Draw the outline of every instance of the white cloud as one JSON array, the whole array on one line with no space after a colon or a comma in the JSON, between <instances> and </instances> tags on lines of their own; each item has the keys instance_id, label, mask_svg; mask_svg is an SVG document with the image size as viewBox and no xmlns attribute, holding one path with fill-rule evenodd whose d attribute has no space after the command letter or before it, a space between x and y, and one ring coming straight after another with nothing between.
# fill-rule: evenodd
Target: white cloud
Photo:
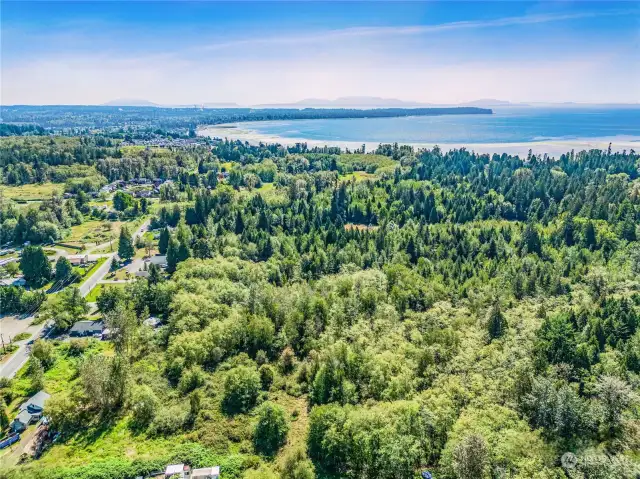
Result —
<instances>
[{"instance_id":1,"label":"white cloud","mask_svg":"<svg viewBox=\"0 0 640 479\"><path fill-rule=\"evenodd\" d=\"M378 58L354 57L348 53L342 56L335 55L328 61L319 61L315 58L303 58L293 62L285 60L186 61L170 57L116 59L79 57L28 63L3 71L2 104L96 104L123 97L147 99L158 103L186 104L213 101L232 101L244 104L297 101L302 98L370 95L429 102L458 102L490 97L516 101L550 101L615 102L630 101L629 92L639 97L634 71L616 69L607 58L590 57L542 62L476 62L448 65L420 58L384 63Z\"/></svg>"},{"instance_id":2,"label":"white cloud","mask_svg":"<svg viewBox=\"0 0 640 479\"><path fill-rule=\"evenodd\" d=\"M485 98L495 98L514 101L630 102L640 100L639 61L624 57L625 49L611 53L608 44L580 55L574 52L562 54L543 48L545 55L532 59L524 49L507 58L492 58L494 51L475 51L471 35L467 52L460 51L460 42L438 36L432 42L416 44L409 40L419 35L441 31L542 23L594 16L592 13L534 15L478 22L458 22L428 26L352 28L299 37L291 36L240 39L153 56L104 51L100 54L68 50L39 57L25 55L2 64L1 103L7 104L100 104L116 98L138 98L164 104L187 104L213 101L236 102L242 104L290 102L309 97L378 96L437 103L450 103Z\"/></svg>"}]
</instances>

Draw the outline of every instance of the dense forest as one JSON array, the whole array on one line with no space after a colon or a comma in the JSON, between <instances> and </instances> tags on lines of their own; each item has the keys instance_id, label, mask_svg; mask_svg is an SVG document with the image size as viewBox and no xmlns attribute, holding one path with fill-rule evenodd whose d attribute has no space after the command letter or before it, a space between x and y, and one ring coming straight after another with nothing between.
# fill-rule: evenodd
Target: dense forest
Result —
<instances>
[{"instance_id":1,"label":"dense forest","mask_svg":"<svg viewBox=\"0 0 640 479\"><path fill-rule=\"evenodd\" d=\"M161 254L166 254L167 271L155 268L125 288L105 288L96 305L112 332L108 346L98 341L61 342L36 349L36 372L59 381L47 408L52 427L60 434L56 444L40 458L0 473L1 478L133 478L174 460L196 465L219 464L224 478L270 479L355 478L407 479L428 471L436 478L636 478L640 473L640 156L634 152L590 151L570 152L557 158L542 156L479 155L465 150L416 149L398 145L381 145L373 152L277 145L254 146L226 140L190 149L130 149L100 135L75 138L14 138L2 144L2 180L15 185L45 181L65 181L65 168L83 171L99 185L119 179L171 177L176 185L164 190L151 218ZM1 384L6 403L31 381L29 371L19 380ZM72 459L97 441L108 453L81 463ZM113 447L123 436L133 437L140 455ZM82 318L87 312L66 296L58 304L70 304L67 317ZM156 332L142 322L151 316L161 318L162 325ZM65 211L60 221L74 222L76 211ZM177 111L165 121L184 122Z\"/></svg>"},{"instance_id":2,"label":"dense forest","mask_svg":"<svg viewBox=\"0 0 640 479\"><path fill-rule=\"evenodd\" d=\"M348 118L368 118L470 114L492 114L492 109L473 107L405 108L380 108L367 110L355 109L329 109L319 108L291 109L279 108L275 109L231 108L213 109L203 108L119 107L95 106L1 106L0 113L2 120L9 123L30 124L45 128L55 129L84 127L97 128L120 128L124 125L137 127L146 126L169 128L194 128L199 125L218 124L233 122L279 120ZM31 132L30 128L20 128L12 125L0 128L0 136L22 132Z\"/></svg>"}]
</instances>

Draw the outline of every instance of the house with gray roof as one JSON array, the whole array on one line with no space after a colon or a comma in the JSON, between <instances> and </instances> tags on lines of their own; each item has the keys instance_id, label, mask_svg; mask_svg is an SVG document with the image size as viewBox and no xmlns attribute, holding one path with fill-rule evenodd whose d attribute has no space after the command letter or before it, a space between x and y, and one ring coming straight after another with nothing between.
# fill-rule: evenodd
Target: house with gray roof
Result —
<instances>
[{"instance_id":1,"label":"house with gray roof","mask_svg":"<svg viewBox=\"0 0 640 479\"><path fill-rule=\"evenodd\" d=\"M43 391L39 391L27 401L20 406L20 411L19 413L11 424L11 430L15 432L20 432L25 430L28 425L38 421L42 416L46 401L50 398L49 394Z\"/></svg>"},{"instance_id":2,"label":"house with gray roof","mask_svg":"<svg viewBox=\"0 0 640 479\"><path fill-rule=\"evenodd\" d=\"M104 323L101 321L84 320L86 321L77 321L72 327L69 332L70 336L78 337L91 336L101 336L104 329Z\"/></svg>"}]
</instances>

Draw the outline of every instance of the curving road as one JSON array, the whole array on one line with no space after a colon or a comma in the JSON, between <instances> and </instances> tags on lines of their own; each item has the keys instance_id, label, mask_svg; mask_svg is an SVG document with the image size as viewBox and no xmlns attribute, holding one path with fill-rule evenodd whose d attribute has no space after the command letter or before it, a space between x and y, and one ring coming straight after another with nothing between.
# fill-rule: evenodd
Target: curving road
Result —
<instances>
[{"instance_id":1,"label":"curving road","mask_svg":"<svg viewBox=\"0 0 640 479\"><path fill-rule=\"evenodd\" d=\"M5 377L12 378L22 368L29 358L30 350L30 344L32 341L41 337L46 337L51 330L51 325L45 324L34 326L28 331L32 333L31 339L25 341L20 344L18 349L4 364L0 365L0 377ZM81 295L85 298L89 293L106 275L109 272L112 260L116 256L116 252L111 254L89 255L89 259L94 261L98 258L103 257L107 257L107 259L79 288ZM149 225L150 220L146 220L132 235L134 239L144 233ZM36 313L24 319L23 321L33 322ZM59 255L67 253L63 250L55 249Z\"/></svg>"}]
</instances>

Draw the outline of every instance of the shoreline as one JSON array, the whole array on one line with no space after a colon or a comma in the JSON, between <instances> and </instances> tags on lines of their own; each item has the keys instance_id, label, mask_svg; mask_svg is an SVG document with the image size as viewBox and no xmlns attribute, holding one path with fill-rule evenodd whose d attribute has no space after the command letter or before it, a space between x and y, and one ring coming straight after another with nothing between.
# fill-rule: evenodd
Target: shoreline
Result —
<instances>
[{"instance_id":1,"label":"shoreline","mask_svg":"<svg viewBox=\"0 0 640 479\"><path fill-rule=\"evenodd\" d=\"M633 150L640 150L640 138L617 136L615 137L587 138L546 140L526 142L462 143L456 142L451 143L397 142L403 145L409 145L415 148L433 148L436 144L444 151L463 148L482 154L504 153L512 155L527 156L530 150L535 154L557 157L572 150L576 151L595 149L607 149L611 143L612 151ZM381 142L365 141L322 140L299 138L292 138L266 134L251 129L250 124L246 123L230 123L203 127L196 130L197 135L223 139L238 140L254 145L261 143L278 143L284 146L292 146L298 143L305 143L310 147L321 147L325 146L347 148L353 150L360 148L364 144L368 152L376 149Z\"/></svg>"}]
</instances>

